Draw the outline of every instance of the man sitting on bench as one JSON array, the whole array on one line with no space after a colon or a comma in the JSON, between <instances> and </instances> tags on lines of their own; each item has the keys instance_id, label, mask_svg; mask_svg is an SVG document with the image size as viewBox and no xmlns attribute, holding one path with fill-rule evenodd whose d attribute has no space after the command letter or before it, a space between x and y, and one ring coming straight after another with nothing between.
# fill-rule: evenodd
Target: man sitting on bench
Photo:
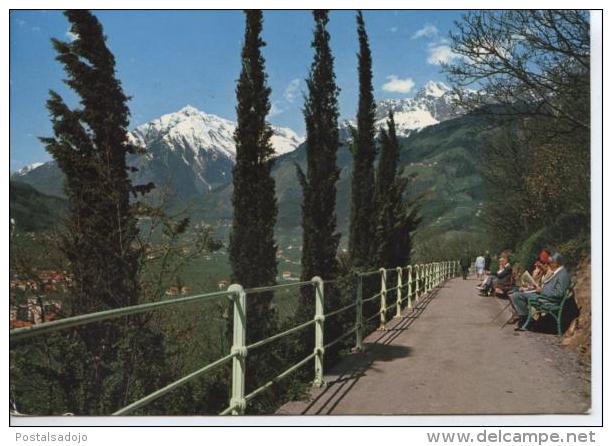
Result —
<instances>
[{"instance_id":1,"label":"man sitting on bench","mask_svg":"<svg viewBox=\"0 0 612 446\"><path fill-rule=\"evenodd\" d=\"M519 331L527 320L529 309L529 301L545 300L551 302L557 303L561 302L566 291L570 283L570 278L569 274L563 265L563 258L560 253L555 253L549 259L549 270L552 271L552 277L541 287L537 287L531 292L516 292L511 294L510 297L517 312L518 316L518 324L515 330Z\"/></svg>"}]
</instances>

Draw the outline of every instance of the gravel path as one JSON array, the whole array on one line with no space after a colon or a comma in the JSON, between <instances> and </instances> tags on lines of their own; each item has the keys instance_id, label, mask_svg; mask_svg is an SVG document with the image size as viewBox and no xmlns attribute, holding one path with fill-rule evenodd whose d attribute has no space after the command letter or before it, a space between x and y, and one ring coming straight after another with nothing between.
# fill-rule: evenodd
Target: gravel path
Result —
<instances>
[{"instance_id":1,"label":"gravel path","mask_svg":"<svg viewBox=\"0 0 612 446\"><path fill-rule=\"evenodd\" d=\"M365 341L365 352L350 355L326 376L326 387L312 391L307 400L290 402L279 409L278 414L301 414L316 415L345 414L567 414L585 413L590 408L590 371L580 363L577 355L561 347L559 338L550 334L514 331L512 326L501 327L509 313L499 313L507 303L496 298L477 296L475 280L453 279L419 303L419 308L390 323L386 332L373 332Z\"/></svg>"}]
</instances>

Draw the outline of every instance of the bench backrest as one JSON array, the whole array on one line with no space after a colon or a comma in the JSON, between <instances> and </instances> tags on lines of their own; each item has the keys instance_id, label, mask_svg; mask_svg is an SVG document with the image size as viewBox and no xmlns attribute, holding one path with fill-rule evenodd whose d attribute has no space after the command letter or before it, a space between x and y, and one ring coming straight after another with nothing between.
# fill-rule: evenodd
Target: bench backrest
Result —
<instances>
[{"instance_id":1,"label":"bench backrest","mask_svg":"<svg viewBox=\"0 0 612 446\"><path fill-rule=\"evenodd\" d=\"M561 306L569 299L574 298L574 290L576 283L574 279L571 279L569 285L564 294L564 296L561 302Z\"/></svg>"}]
</instances>

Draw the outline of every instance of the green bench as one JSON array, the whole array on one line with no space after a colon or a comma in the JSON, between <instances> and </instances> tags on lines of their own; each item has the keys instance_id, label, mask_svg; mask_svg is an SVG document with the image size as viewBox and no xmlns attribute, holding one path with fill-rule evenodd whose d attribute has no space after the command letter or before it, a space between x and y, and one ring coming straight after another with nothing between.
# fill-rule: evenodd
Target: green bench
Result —
<instances>
[{"instance_id":1,"label":"green bench","mask_svg":"<svg viewBox=\"0 0 612 446\"><path fill-rule=\"evenodd\" d=\"M526 329L534 319L532 315L537 313L543 316L547 314L551 315L555 319L557 327L557 332L558 336L562 336L562 318L564 309L567 303L574 298L574 291L575 283L572 279L561 301L547 299L546 297L539 295L530 296L528 301L529 311L528 318L521 328Z\"/></svg>"}]
</instances>

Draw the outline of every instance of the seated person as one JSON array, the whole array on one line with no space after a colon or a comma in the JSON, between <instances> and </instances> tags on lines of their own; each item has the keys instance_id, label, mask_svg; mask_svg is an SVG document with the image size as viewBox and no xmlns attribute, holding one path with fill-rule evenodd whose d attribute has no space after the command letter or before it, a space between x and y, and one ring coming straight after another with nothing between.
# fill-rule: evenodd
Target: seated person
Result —
<instances>
[{"instance_id":1,"label":"seated person","mask_svg":"<svg viewBox=\"0 0 612 446\"><path fill-rule=\"evenodd\" d=\"M536 286L542 286L542 282L545 277L549 280L552 274L548 267L548 258L545 263L537 259L534 264L531 273L529 271L525 271L520 277L520 283L519 292L535 291Z\"/></svg>"},{"instance_id":2,"label":"seated person","mask_svg":"<svg viewBox=\"0 0 612 446\"><path fill-rule=\"evenodd\" d=\"M527 320L529 308L528 303L530 299L534 300L541 299L560 302L562 299L570 283L570 278L569 274L563 265L563 258L559 253L555 253L549 259L549 268L550 272L542 277L542 281L540 286L536 286L532 292L526 291L520 291L511 293L510 297L516 311L518 324L516 330L522 330L522 326Z\"/></svg>"},{"instance_id":3,"label":"seated person","mask_svg":"<svg viewBox=\"0 0 612 446\"><path fill-rule=\"evenodd\" d=\"M497 288L504 288L512 285L512 267L509 261L509 258L507 254L502 254L499 259L499 269L496 274L489 275L481 285L476 287L480 289L482 294L488 295L493 290Z\"/></svg>"}]
</instances>

